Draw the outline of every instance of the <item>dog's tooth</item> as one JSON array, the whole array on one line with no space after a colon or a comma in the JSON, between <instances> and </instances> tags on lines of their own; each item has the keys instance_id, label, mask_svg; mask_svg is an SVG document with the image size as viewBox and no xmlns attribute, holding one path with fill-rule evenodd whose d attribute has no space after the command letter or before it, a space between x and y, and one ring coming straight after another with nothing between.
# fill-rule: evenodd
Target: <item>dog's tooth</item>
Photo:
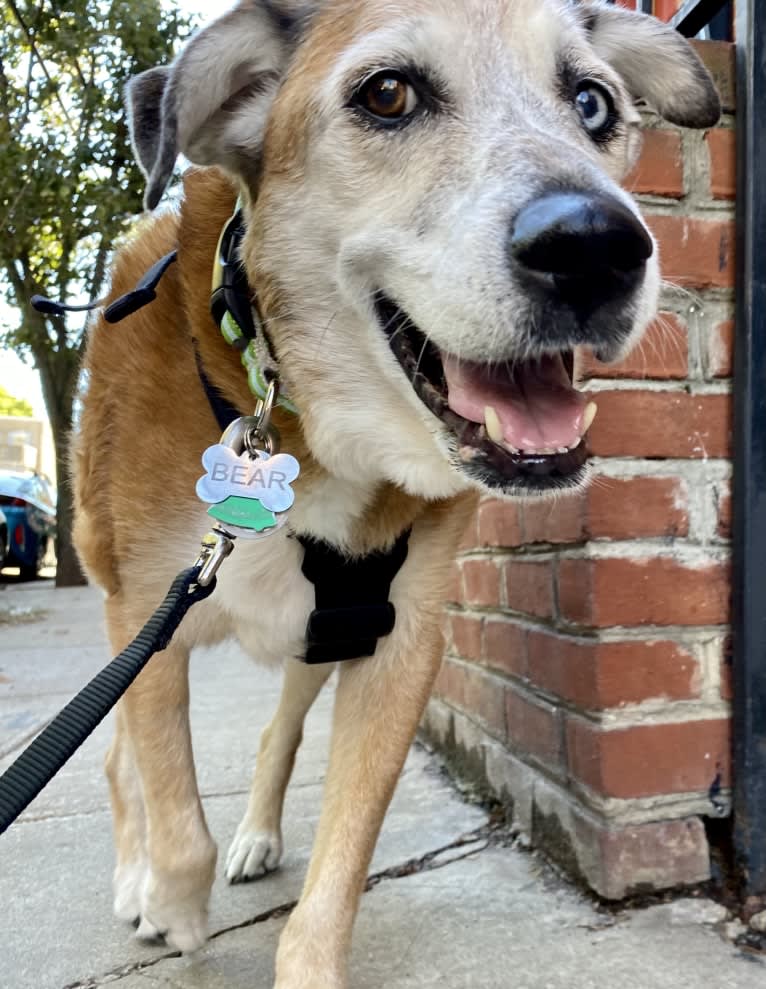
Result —
<instances>
[{"instance_id":1,"label":"dog's tooth","mask_svg":"<svg viewBox=\"0 0 766 989\"><path fill-rule=\"evenodd\" d=\"M488 436L494 442L498 444L503 444L503 431L501 422L496 410L491 406L486 406L484 410L485 424Z\"/></svg>"},{"instance_id":2,"label":"dog's tooth","mask_svg":"<svg viewBox=\"0 0 766 989\"><path fill-rule=\"evenodd\" d=\"M560 454L564 454L570 451L568 447L559 447L556 452Z\"/></svg>"},{"instance_id":3,"label":"dog's tooth","mask_svg":"<svg viewBox=\"0 0 766 989\"><path fill-rule=\"evenodd\" d=\"M584 411L581 426L581 430L582 434L586 433L590 428L596 416L598 409L597 403L591 401L587 405Z\"/></svg>"},{"instance_id":4,"label":"dog's tooth","mask_svg":"<svg viewBox=\"0 0 766 989\"><path fill-rule=\"evenodd\" d=\"M512 454L517 455L521 453L521 451L515 447L508 443L504 443L505 448Z\"/></svg>"},{"instance_id":5,"label":"dog's tooth","mask_svg":"<svg viewBox=\"0 0 766 989\"><path fill-rule=\"evenodd\" d=\"M552 455L556 453L556 449L552 447L548 447L546 448L542 448L539 452L544 455Z\"/></svg>"}]
</instances>

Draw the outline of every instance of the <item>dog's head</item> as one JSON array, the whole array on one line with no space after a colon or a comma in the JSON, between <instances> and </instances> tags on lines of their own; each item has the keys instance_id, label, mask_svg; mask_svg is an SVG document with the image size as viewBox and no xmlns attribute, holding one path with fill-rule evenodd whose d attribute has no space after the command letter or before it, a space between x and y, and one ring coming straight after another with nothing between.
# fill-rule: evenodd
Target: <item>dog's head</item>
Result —
<instances>
[{"instance_id":1,"label":"dog's head","mask_svg":"<svg viewBox=\"0 0 766 989\"><path fill-rule=\"evenodd\" d=\"M248 203L248 227L243 256L310 446L320 463L339 476L387 479L428 498L451 494L469 481L506 494L527 494L579 484L585 475L583 435L594 411L571 384L573 348L587 343L606 361L619 357L637 340L656 309L659 281L656 245L620 181L635 161L641 144L635 99L644 99L667 120L696 128L714 125L721 111L715 88L691 47L675 31L652 18L600 4L559 0L328 0L301 5L287 0L248 0L194 38L172 67L144 72L128 89L134 145L148 178L147 205L156 206L180 152L197 164L221 166L240 177Z\"/></svg>"}]
</instances>

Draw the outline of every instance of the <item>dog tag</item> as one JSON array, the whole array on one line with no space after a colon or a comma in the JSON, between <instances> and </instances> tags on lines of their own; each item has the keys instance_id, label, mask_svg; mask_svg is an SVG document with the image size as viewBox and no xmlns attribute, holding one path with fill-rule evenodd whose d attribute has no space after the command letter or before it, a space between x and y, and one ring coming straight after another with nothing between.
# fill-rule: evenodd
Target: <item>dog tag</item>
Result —
<instances>
[{"instance_id":1,"label":"dog tag","mask_svg":"<svg viewBox=\"0 0 766 989\"><path fill-rule=\"evenodd\" d=\"M289 454L280 453L271 455L263 451L256 451L253 457L245 450L238 452L230 446L220 443L207 449L201 460L206 472L197 482L196 491L199 498L211 506L207 512L234 535L253 538L272 534L285 523L287 514L294 501L294 492L290 484L299 476L300 467L297 460Z\"/></svg>"}]
</instances>

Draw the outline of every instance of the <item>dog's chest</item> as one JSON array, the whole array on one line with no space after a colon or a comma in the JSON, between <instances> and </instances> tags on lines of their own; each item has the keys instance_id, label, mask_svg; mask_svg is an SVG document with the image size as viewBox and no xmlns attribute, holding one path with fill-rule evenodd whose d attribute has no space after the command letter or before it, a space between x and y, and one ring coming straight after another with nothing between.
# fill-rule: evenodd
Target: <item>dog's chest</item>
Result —
<instances>
[{"instance_id":1,"label":"dog's chest","mask_svg":"<svg viewBox=\"0 0 766 989\"><path fill-rule=\"evenodd\" d=\"M238 539L235 551L221 569L215 596L224 616L227 630L255 660L265 663L278 663L289 658L303 657L307 622L315 602L315 588L301 573L303 550L298 540L280 534L271 538L249 542Z\"/></svg>"}]
</instances>

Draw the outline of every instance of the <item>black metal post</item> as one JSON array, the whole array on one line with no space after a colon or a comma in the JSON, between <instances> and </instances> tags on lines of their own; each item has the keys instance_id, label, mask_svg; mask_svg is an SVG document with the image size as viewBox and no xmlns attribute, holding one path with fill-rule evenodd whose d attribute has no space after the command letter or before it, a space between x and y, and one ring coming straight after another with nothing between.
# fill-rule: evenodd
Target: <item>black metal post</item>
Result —
<instances>
[{"instance_id":1,"label":"black metal post","mask_svg":"<svg viewBox=\"0 0 766 989\"><path fill-rule=\"evenodd\" d=\"M686 0L681 5L677 13L669 22L687 37L693 37L709 24L713 17L718 14L726 4L727 0Z\"/></svg>"},{"instance_id":2,"label":"black metal post","mask_svg":"<svg viewBox=\"0 0 766 989\"><path fill-rule=\"evenodd\" d=\"M738 222L738 273L734 387L733 582L734 768L734 845L746 895L766 895L766 7L763 0L737 0L737 32Z\"/></svg>"}]
</instances>

